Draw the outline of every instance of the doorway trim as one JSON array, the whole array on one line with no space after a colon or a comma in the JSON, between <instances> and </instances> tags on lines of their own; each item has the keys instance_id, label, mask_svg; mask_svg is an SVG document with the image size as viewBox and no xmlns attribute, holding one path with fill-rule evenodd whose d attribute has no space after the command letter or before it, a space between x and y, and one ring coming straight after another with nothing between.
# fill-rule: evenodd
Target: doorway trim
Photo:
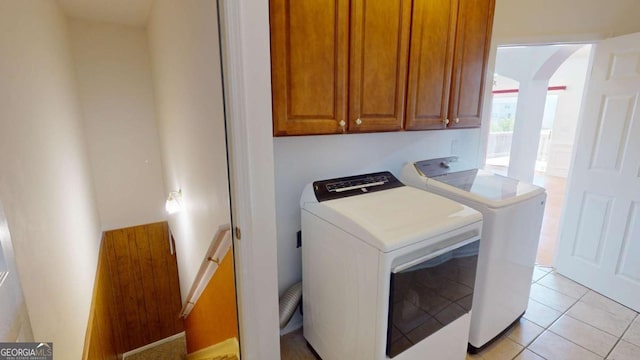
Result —
<instances>
[{"instance_id":1,"label":"doorway trim","mask_svg":"<svg viewBox=\"0 0 640 360\"><path fill-rule=\"evenodd\" d=\"M600 34L584 34L583 35L553 36L492 39L489 57L489 62L487 70L489 74L495 73L497 50L500 47L513 46L532 46L577 44L592 45L587 71L585 87L589 80L591 68L591 64L597 43L607 38L607 36ZM488 148L488 138L490 130L491 109L493 100L493 77L487 76L485 84L485 93L483 106L483 115L481 124L480 135L481 136L478 147L478 157L477 161L478 167L484 167ZM558 237L553 252L555 256L551 266L555 266L556 261L556 257L561 240L562 224L558 225ZM571 158L568 173L566 180L568 185L570 183L571 169L575 160L576 150L575 145L571 152ZM559 219L561 223L564 218L565 213L568 189L567 189L564 196L562 208ZM580 130L580 119L579 117L576 131Z\"/></svg>"},{"instance_id":2,"label":"doorway trim","mask_svg":"<svg viewBox=\"0 0 640 360\"><path fill-rule=\"evenodd\" d=\"M600 34L582 34L580 35L554 36L526 37L500 38L492 39L489 55L487 70L487 74L495 74L497 51L498 47L515 46L530 46L576 44L590 44L594 45L607 37ZM490 129L491 107L493 99L492 86L493 88L493 76L487 76L485 82L483 110L480 132L480 139L478 147L478 157L477 161L478 167L484 167L487 151L488 141L487 141Z\"/></svg>"},{"instance_id":3,"label":"doorway trim","mask_svg":"<svg viewBox=\"0 0 640 360\"><path fill-rule=\"evenodd\" d=\"M269 19L268 2L260 0L218 0L220 21L227 132L229 147L230 189L232 209L232 226L235 256L240 331L241 355L243 359L280 359L278 308L277 246L275 212L274 163L272 129Z\"/></svg>"}]
</instances>

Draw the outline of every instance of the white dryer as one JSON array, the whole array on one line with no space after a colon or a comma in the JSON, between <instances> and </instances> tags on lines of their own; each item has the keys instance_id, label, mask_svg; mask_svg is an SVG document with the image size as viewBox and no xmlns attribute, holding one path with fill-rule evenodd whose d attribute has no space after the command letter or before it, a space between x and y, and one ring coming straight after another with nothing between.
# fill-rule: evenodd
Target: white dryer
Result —
<instances>
[{"instance_id":1,"label":"white dryer","mask_svg":"<svg viewBox=\"0 0 640 360\"><path fill-rule=\"evenodd\" d=\"M497 338L517 322L527 308L533 271L540 234L546 196L545 189L540 187L478 169L469 169L455 157L449 157L404 164L401 179L406 184L441 195L469 206L481 212L484 220L474 298L469 341L469 351L473 353L477 352Z\"/></svg>"},{"instance_id":2,"label":"white dryer","mask_svg":"<svg viewBox=\"0 0 640 360\"><path fill-rule=\"evenodd\" d=\"M323 360L382 360L386 359L413 360L429 358L459 360L465 359L482 221L480 212L446 198L403 185L390 172L383 172L314 182L306 187L301 198L304 338Z\"/></svg>"}]
</instances>

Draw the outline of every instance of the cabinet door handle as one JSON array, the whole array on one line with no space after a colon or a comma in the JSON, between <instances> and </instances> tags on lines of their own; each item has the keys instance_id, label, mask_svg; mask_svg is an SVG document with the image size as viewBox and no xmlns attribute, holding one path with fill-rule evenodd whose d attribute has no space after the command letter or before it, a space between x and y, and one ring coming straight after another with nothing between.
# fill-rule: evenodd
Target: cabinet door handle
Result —
<instances>
[{"instance_id":1,"label":"cabinet door handle","mask_svg":"<svg viewBox=\"0 0 640 360\"><path fill-rule=\"evenodd\" d=\"M448 127L446 126L450 123L449 119L445 119L441 122L443 123L443 127Z\"/></svg>"},{"instance_id":2,"label":"cabinet door handle","mask_svg":"<svg viewBox=\"0 0 640 360\"><path fill-rule=\"evenodd\" d=\"M342 130L343 135L346 131L345 124L346 126L346 124L344 120L340 120L339 123L338 123Z\"/></svg>"},{"instance_id":3,"label":"cabinet door handle","mask_svg":"<svg viewBox=\"0 0 640 360\"><path fill-rule=\"evenodd\" d=\"M362 124L362 120L359 118L355 121L356 125L360 125Z\"/></svg>"}]
</instances>

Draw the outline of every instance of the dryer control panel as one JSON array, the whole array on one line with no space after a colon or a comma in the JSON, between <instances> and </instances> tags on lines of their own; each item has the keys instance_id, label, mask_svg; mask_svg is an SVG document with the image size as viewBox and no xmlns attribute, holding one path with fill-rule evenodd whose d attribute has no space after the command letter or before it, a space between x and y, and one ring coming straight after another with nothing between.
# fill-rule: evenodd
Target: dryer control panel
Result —
<instances>
[{"instance_id":1,"label":"dryer control panel","mask_svg":"<svg viewBox=\"0 0 640 360\"><path fill-rule=\"evenodd\" d=\"M316 198L319 202L358 195L395 188L397 187L404 186L394 175L388 172L383 172L367 174L317 181L313 182L313 187Z\"/></svg>"}]
</instances>

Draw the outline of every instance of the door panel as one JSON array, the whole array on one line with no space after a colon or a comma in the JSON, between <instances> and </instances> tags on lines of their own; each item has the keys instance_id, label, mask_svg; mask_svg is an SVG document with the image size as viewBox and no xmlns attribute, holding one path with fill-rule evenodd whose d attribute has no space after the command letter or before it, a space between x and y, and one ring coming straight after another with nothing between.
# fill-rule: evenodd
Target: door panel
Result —
<instances>
[{"instance_id":1,"label":"door panel","mask_svg":"<svg viewBox=\"0 0 640 360\"><path fill-rule=\"evenodd\" d=\"M576 242L573 251L573 255L582 259L595 265L600 265L603 243L603 239L602 235L605 233L613 200L611 197L585 192L582 210L580 215L577 236L582 241Z\"/></svg>"},{"instance_id":2,"label":"door panel","mask_svg":"<svg viewBox=\"0 0 640 360\"><path fill-rule=\"evenodd\" d=\"M389 131L400 130L403 122L410 23L411 19L411 0L358 0L352 2L351 21L351 47L349 96L350 100L349 132Z\"/></svg>"},{"instance_id":3,"label":"door panel","mask_svg":"<svg viewBox=\"0 0 640 360\"><path fill-rule=\"evenodd\" d=\"M452 88L449 112L451 127L479 127L481 123L483 97L487 63L490 46L493 20L494 0L460 0L458 13L460 14L458 20L453 68L453 75Z\"/></svg>"},{"instance_id":4,"label":"door panel","mask_svg":"<svg viewBox=\"0 0 640 360\"><path fill-rule=\"evenodd\" d=\"M595 144L591 164L592 169L615 171L619 171L624 150L624 147L627 142L628 133L633 114L633 110L637 107L637 96L633 94L620 94L622 95L603 96L601 110ZM618 146L612 146L613 143Z\"/></svg>"},{"instance_id":5,"label":"door panel","mask_svg":"<svg viewBox=\"0 0 640 360\"><path fill-rule=\"evenodd\" d=\"M344 128L339 125L342 120L346 121L346 100L348 42L349 4L347 0L298 1L284 0L271 0L270 5L273 111L274 121L274 135L324 134L342 132Z\"/></svg>"},{"instance_id":6,"label":"door panel","mask_svg":"<svg viewBox=\"0 0 640 360\"><path fill-rule=\"evenodd\" d=\"M640 263L638 260L638 254L640 254L640 231L640 202L634 202L629 213L623 245L619 256L620 260L617 267L616 273L640 285Z\"/></svg>"},{"instance_id":7,"label":"door panel","mask_svg":"<svg viewBox=\"0 0 640 360\"><path fill-rule=\"evenodd\" d=\"M443 128L443 122L448 116L448 105L452 72L452 65L454 46L458 0L441 1L427 0L415 0L414 5L411 32L411 51L410 55L407 97L407 109L405 129L410 130L433 129Z\"/></svg>"},{"instance_id":8,"label":"door panel","mask_svg":"<svg viewBox=\"0 0 640 360\"><path fill-rule=\"evenodd\" d=\"M592 64L591 76L583 103L581 122L576 142L575 157L569 180L566 204L557 257L557 267L559 272L635 310L640 310L640 265L637 260L637 255L640 250L640 221L639 217L640 191L640 116L637 99L640 95L640 33L604 40L597 44Z\"/></svg>"}]
</instances>

